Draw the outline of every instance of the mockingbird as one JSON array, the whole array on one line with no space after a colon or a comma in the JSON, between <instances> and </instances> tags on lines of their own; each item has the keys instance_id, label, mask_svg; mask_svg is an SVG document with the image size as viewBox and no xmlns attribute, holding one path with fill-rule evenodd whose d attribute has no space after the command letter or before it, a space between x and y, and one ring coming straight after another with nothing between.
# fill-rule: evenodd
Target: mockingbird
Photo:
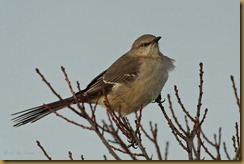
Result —
<instances>
[{"instance_id":1,"label":"mockingbird","mask_svg":"<svg viewBox=\"0 0 244 164\"><path fill-rule=\"evenodd\" d=\"M90 82L84 90L76 93L79 102L90 103L95 103L98 99L98 104L104 106L104 96L106 95L112 109L112 110L119 111L122 116L125 116L140 109L142 105L144 107L154 100L158 98L163 87L168 78L168 72L174 69L173 59L163 55L159 49L158 42L161 37L156 37L149 34L145 34L136 39L132 45L131 49L117 60L106 70L101 73ZM28 123L32 123L46 116L52 112L43 105L12 114L17 115L13 120L15 123L14 127L17 127ZM69 105L77 103L72 96L61 101L58 101L47 104L51 109L56 111L65 108L69 103Z\"/></svg>"}]
</instances>

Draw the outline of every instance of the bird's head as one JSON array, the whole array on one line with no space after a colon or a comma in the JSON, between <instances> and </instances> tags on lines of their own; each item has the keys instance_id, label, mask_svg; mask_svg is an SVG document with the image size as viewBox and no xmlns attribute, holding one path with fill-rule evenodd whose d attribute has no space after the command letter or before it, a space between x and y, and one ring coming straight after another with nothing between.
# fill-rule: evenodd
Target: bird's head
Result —
<instances>
[{"instance_id":1,"label":"bird's head","mask_svg":"<svg viewBox=\"0 0 244 164\"><path fill-rule=\"evenodd\" d=\"M160 37L156 37L153 35L149 34L145 34L136 39L132 45L132 46L131 50L134 51L135 54L139 56L154 56L159 54L159 50L158 41L162 38L159 36Z\"/></svg>"}]
</instances>

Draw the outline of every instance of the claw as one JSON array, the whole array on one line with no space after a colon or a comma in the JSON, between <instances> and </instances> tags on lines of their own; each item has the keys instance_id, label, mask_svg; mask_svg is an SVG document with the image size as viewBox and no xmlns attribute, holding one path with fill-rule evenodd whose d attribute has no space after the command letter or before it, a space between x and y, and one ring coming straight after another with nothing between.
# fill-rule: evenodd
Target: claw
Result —
<instances>
[{"instance_id":1,"label":"claw","mask_svg":"<svg viewBox=\"0 0 244 164\"><path fill-rule=\"evenodd\" d=\"M154 102L153 100L153 103L164 103L166 99L164 98L163 102L162 99L161 94L159 94L159 97L158 95L157 100L156 98Z\"/></svg>"}]
</instances>

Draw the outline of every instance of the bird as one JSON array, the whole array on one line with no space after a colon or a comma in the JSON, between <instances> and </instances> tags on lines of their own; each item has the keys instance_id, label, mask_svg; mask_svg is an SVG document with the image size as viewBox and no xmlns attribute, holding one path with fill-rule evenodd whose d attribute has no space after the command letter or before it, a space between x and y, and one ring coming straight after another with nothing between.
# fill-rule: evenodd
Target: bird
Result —
<instances>
[{"instance_id":1,"label":"bird","mask_svg":"<svg viewBox=\"0 0 244 164\"><path fill-rule=\"evenodd\" d=\"M87 103L96 103L104 107L105 107L104 101L105 95L112 110L120 113L121 116L124 117L131 113L143 108L161 96L161 92L168 78L170 71L174 70L175 66L174 64L175 60L166 56L160 51L158 42L162 38L159 36L157 37L151 34L144 34L136 39L133 43L130 50L119 58L107 69L94 78L87 86L86 88L76 93L77 99L75 100L73 96L67 98L62 101L57 101L46 104L51 110L57 111L69 106L80 102ZM13 127L18 127L26 124L35 122L52 113L44 104L42 105L25 110L12 114L15 117L11 120L15 123Z\"/></svg>"}]
</instances>

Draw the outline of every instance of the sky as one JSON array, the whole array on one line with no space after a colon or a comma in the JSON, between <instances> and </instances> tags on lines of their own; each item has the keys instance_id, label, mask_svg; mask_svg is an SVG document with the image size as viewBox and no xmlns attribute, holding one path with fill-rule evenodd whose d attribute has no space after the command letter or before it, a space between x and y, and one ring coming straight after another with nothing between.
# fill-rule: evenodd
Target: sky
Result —
<instances>
[{"instance_id":1,"label":"sky","mask_svg":"<svg viewBox=\"0 0 244 164\"><path fill-rule=\"evenodd\" d=\"M160 49L163 54L175 60L175 70L171 72L168 80L162 91L162 97L166 98L170 93L176 114L184 126L183 114L174 95L174 85L177 85L183 102L188 111L194 115L197 105L199 78L199 62L204 63L203 109L208 108L208 115L204 123L203 128L208 136L213 140L213 134L218 132L218 128L222 126L222 141L226 142L230 155L234 156L231 138L235 131L235 122L240 122L239 114L230 79L230 75L234 76L238 91L240 96L240 9L238 0L206 0L202 1L190 0L126 0L120 1L108 0L104 1L92 0L55 0L51 1L13 0L6 1L0 0L0 67L1 75L0 96L1 100L0 117L0 159L9 160L23 159L28 160L39 160L46 159L36 144L36 140L40 141L52 158L62 160L68 159L68 151L72 151L74 159L80 159L81 154L87 159L103 159L104 154L109 159L113 159L96 135L91 131L83 130L53 115L47 117L33 124L29 124L15 129L10 114L49 102L58 100L51 92L36 73L34 68L39 68L58 93L65 97L72 96L62 74L60 67L64 66L74 87L78 80L83 89L93 78L106 69L118 58L129 50L134 40L144 34L151 34L162 37L159 43ZM142 123L147 129L149 120L158 125L160 147L164 150L166 141L169 141L169 154L168 159L187 159L187 155L179 146L175 140L162 113L156 104L151 103L143 109ZM81 121L70 110L64 109L60 113L74 120ZM98 107L97 116L100 120L107 118L105 109ZM155 149L149 142L145 140L145 145L150 153L156 158ZM164 105L168 113L170 112L167 100ZM134 114L127 116L133 122ZM206 154L206 160L210 158ZM125 159L129 158L121 156Z\"/></svg>"}]
</instances>

